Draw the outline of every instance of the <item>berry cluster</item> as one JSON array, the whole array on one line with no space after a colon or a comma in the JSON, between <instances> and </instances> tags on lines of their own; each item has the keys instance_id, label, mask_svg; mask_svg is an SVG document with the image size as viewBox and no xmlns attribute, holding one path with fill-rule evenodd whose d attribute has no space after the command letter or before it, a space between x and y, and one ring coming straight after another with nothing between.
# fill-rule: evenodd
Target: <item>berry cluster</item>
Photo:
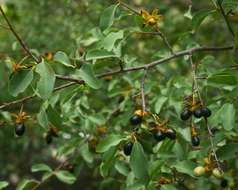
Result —
<instances>
[{"instance_id":1,"label":"berry cluster","mask_svg":"<svg viewBox=\"0 0 238 190\"><path fill-rule=\"evenodd\" d=\"M130 124L134 126L141 124L142 122L146 122L144 123L147 124L146 120L149 121L149 118L146 116L153 116L153 119L157 121L155 122L149 122L149 128L147 128L150 134L152 134L154 138L157 142L160 142L167 138L171 140L175 140L176 138L176 132L174 129L170 128L167 127L169 120L166 120L162 122L159 122L159 120L158 116L151 113L145 112L144 112L141 110L136 110L130 119ZM126 156L128 156L131 154L133 146L133 143L136 138L137 132L133 132L132 139L123 146L123 151ZM138 129L139 128L135 129L138 130Z\"/></svg>"},{"instance_id":2,"label":"berry cluster","mask_svg":"<svg viewBox=\"0 0 238 190\"><path fill-rule=\"evenodd\" d=\"M202 105L201 101L197 100L194 95L192 95L184 98L184 108L181 114L180 115L181 120L186 121L191 118L192 114L195 118L199 118L203 117L206 119L211 116L212 113L210 109ZM195 125L192 121L191 123L191 142L193 146L199 146L200 144L200 139Z\"/></svg>"},{"instance_id":3,"label":"berry cluster","mask_svg":"<svg viewBox=\"0 0 238 190\"><path fill-rule=\"evenodd\" d=\"M228 182L223 176L223 172L217 167L216 166L215 160L210 157L208 158L204 158L203 163L203 165L198 166L195 168L194 169L194 175L198 177L206 175L207 176L213 176L218 179L221 179L220 186L224 188L226 188L228 186Z\"/></svg>"}]
</instances>

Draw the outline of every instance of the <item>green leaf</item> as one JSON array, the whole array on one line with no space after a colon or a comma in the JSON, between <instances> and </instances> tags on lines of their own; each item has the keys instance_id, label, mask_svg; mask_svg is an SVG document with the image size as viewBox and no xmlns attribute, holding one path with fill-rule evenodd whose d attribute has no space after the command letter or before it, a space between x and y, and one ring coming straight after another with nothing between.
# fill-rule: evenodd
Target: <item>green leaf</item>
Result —
<instances>
[{"instance_id":1,"label":"green leaf","mask_svg":"<svg viewBox=\"0 0 238 190\"><path fill-rule=\"evenodd\" d=\"M5 181L0 181L0 190L3 189L9 185L9 183Z\"/></svg>"},{"instance_id":2,"label":"green leaf","mask_svg":"<svg viewBox=\"0 0 238 190\"><path fill-rule=\"evenodd\" d=\"M135 177L139 179L142 183L147 181L149 179L148 170L148 165L147 161L143 148L140 143L136 141L133 146L132 151L130 158L130 165L135 176Z\"/></svg>"},{"instance_id":3,"label":"green leaf","mask_svg":"<svg viewBox=\"0 0 238 190\"><path fill-rule=\"evenodd\" d=\"M118 40L123 38L123 36L124 32L121 30L117 32L112 32L107 35L103 40L100 45L100 47L104 48L105 49L110 52L111 51L113 50L114 46L117 41Z\"/></svg>"},{"instance_id":4,"label":"green leaf","mask_svg":"<svg viewBox=\"0 0 238 190\"><path fill-rule=\"evenodd\" d=\"M31 167L31 171L34 172L45 171L52 172L52 170L48 165L44 164L36 164Z\"/></svg>"},{"instance_id":5,"label":"green leaf","mask_svg":"<svg viewBox=\"0 0 238 190\"><path fill-rule=\"evenodd\" d=\"M224 128L229 131L230 130L234 128L235 127L236 111L236 110L233 104L232 104L226 103L228 104L224 104L219 112L220 112L220 118Z\"/></svg>"},{"instance_id":6,"label":"green leaf","mask_svg":"<svg viewBox=\"0 0 238 190\"><path fill-rule=\"evenodd\" d=\"M212 75L208 77L208 82L217 84L226 85L235 85L237 84L237 80L236 75L235 77L232 73L225 71L221 72L220 72Z\"/></svg>"},{"instance_id":7,"label":"green leaf","mask_svg":"<svg viewBox=\"0 0 238 190\"><path fill-rule=\"evenodd\" d=\"M58 179L63 182L69 184L73 184L77 179L73 174L69 172L64 170L59 170L61 171L57 171L55 174Z\"/></svg>"},{"instance_id":8,"label":"green leaf","mask_svg":"<svg viewBox=\"0 0 238 190\"><path fill-rule=\"evenodd\" d=\"M86 55L86 58L85 58L87 61L92 60L103 59L107 58L118 57L112 52L110 52L106 50L100 49L95 49L88 51Z\"/></svg>"},{"instance_id":9,"label":"green leaf","mask_svg":"<svg viewBox=\"0 0 238 190\"><path fill-rule=\"evenodd\" d=\"M20 93L24 92L26 89L31 83L33 79L33 72L31 69L30 71L26 70L21 70L15 73L14 73L10 79L9 84L9 91L11 95L16 96Z\"/></svg>"},{"instance_id":10,"label":"green leaf","mask_svg":"<svg viewBox=\"0 0 238 190\"><path fill-rule=\"evenodd\" d=\"M74 68L74 66L72 65L70 60L66 53L62 52L63 51L58 51L54 56L54 60L64 65L65 66Z\"/></svg>"},{"instance_id":11,"label":"green leaf","mask_svg":"<svg viewBox=\"0 0 238 190\"><path fill-rule=\"evenodd\" d=\"M112 5L104 10L100 18L100 24L99 24L102 31L103 31L110 27L110 25L111 27L114 21L115 15L115 13L117 8L119 4L115 4L117 5Z\"/></svg>"},{"instance_id":12,"label":"green leaf","mask_svg":"<svg viewBox=\"0 0 238 190\"><path fill-rule=\"evenodd\" d=\"M88 145L89 144L85 144L80 148L80 152L83 158L86 162L91 163L93 162L93 155L90 151Z\"/></svg>"},{"instance_id":13,"label":"green leaf","mask_svg":"<svg viewBox=\"0 0 238 190\"><path fill-rule=\"evenodd\" d=\"M48 122L48 117L44 108L43 107L37 115L37 120L41 127L42 126L44 128L48 127L49 121Z\"/></svg>"},{"instance_id":14,"label":"green leaf","mask_svg":"<svg viewBox=\"0 0 238 190\"><path fill-rule=\"evenodd\" d=\"M159 114L161 109L164 104L168 99L168 97L158 97L160 98L156 101L155 106L155 111L158 115Z\"/></svg>"},{"instance_id":15,"label":"green leaf","mask_svg":"<svg viewBox=\"0 0 238 190\"><path fill-rule=\"evenodd\" d=\"M123 140L125 139L122 136L113 134L108 136L100 142L96 148L96 151L100 153L106 152L107 151L112 147L117 145Z\"/></svg>"},{"instance_id":16,"label":"green leaf","mask_svg":"<svg viewBox=\"0 0 238 190\"><path fill-rule=\"evenodd\" d=\"M31 179L25 179L21 181L18 185L16 189L17 190L29 190L37 183L39 183L35 180Z\"/></svg>"},{"instance_id":17,"label":"green leaf","mask_svg":"<svg viewBox=\"0 0 238 190\"><path fill-rule=\"evenodd\" d=\"M219 159L223 160L227 160L235 158L238 151L238 144L236 143L230 143L226 145L221 147L217 150L217 154L219 158Z\"/></svg>"},{"instance_id":18,"label":"green leaf","mask_svg":"<svg viewBox=\"0 0 238 190\"><path fill-rule=\"evenodd\" d=\"M98 80L94 74L93 69L93 65L89 64L85 64L79 69L81 70L78 70L76 74L85 81L86 85L87 83L91 88L95 89L99 89L100 88L102 84L101 81Z\"/></svg>"},{"instance_id":19,"label":"green leaf","mask_svg":"<svg viewBox=\"0 0 238 190\"><path fill-rule=\"evenodd\" d=\"M129 170L125 163L125 162L118 160L115 165L115 169L121 174L125 176L128 176L129 172Z\"/></svg>"},{"instance_id":20,"label":"green leaf","mask_svg":"<svg viewBox=\"0 0 238 190\"><path fill-rule=\"evenodd\" d=\"M182 161L179 161L171 166L172 167L176 168L176 169L178 172L190 175L192 177L194 177L193 171L196 166L196 164L194 162L186 160Z\"/></svg>"},{"instance_id":21,"label":"green leaf","mask_svg":"<svg viewBox=\"0 0 238 190\"><path fill-rule=\"evenodd\" d=\"M53 91L55 82L55 75L54 71L51 67L47 62L42 61L42 62L37 65L36 68L36 72L40 75L40 79L37 84L37 88L40 95L43 99L48 99L51 95Z\"/></svg>"},{"instance_id":22,"label":"green leaf","mask_svg":"<svg viewBox=\"0 0 238 190\"><path fill-rule=\"evenodd\" d=\"M193 31L196 32L201 24L207 16L208 16L213 13L214 13L214 10L202 10L200 11L199 11L194 15L192 19L192 23Z\"/></svg>"}]
</instances>

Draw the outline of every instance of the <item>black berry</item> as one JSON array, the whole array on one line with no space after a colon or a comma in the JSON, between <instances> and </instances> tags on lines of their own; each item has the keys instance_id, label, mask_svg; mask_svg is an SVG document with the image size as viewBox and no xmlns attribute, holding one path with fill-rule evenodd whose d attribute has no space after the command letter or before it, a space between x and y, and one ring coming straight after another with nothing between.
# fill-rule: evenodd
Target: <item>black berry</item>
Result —
<instances>
[{"instance_id":1,"label":"black berry","mask_svg":"<svg viewBox=\"0 0 238 190\"><path fill-rule=\"evenodd\" d=\"M166 137L172 140L176 139L176 131L173 129L167 129L166 133L165 134Z\"/></svg>"},{"instance_id":2,"label":"black berry","mask_svg":"<svg viewBox=\"0 0 238 190\"><path fill-rule=\"evenodd\" d=\"M192 114L193 113L189 110L184 110L180 115L181 120L184 120L185 121L189 119Z\"/></svg>"},{"instance_id":3,"label":"black berry","mask_svg":"<svg viewBox=\"0 0 238 190\"><path fill-rule=\"evenodd\" d=\"M159 130L155 132L154 135L155 140L159 142L165 139L165 137L166 137L164 133L163 133Z\"/></svg>"},{"instance_id":4,"label":"black berry","mask_svg":"<svg viewBox=\"0 0 238 190\"><path fill-rule=\"evenodd\" d=\"M130 123L133 125L137 125L141 123L142 121L142 116L137 115L133 115L130 119Z\"/></svg>"},{"instance_id":5,"label":"black berry","mask_svg":"<svg viewBox=\"0 0 238 190\"><path fill-rule=\"evenodd\" d=\"M220 183L220 186L224 188L226 188L228 185L228 181L226 179L222 179Z\"/></svg>"},{"instance_id":6,"label":"black berry","mask_svg":"<svg viewBox=\"0 0 238 190\"><path fill-rule=\"evenodd\" d=\"M133 146L133 143L132 142L128 142L128 143L124 145L123 150L124 154L127 156L129 156L131 154Z\"/></svg>"},{"instance_id":7,"label":"black berry","mask_svg":"<svg viewBox=\"0 0 238 190\"><path fill-rule=\"evenodd\" d=\"M16 124L15 127L15 134L18 136L22 136L23 135L25 131L25 127L23 123L21 124Z\"/></svg>"},{"instance_id":8,"label":"black berry","mask_svg":"<svg viewBox=\"0 0 238 190\"><path fill-rule=\"evenodd\" d=\"M46 137L45 135L45 140L47 144L51 144L53 140L51 133L47 133Z\"/></svg>"},{"instance_id":9,"label":"black berry","mask_svg":"<svg viewBox=\"0 0 238 190\"><path fill-rule=\"evenodd\" d=\"M201 109L202 115L203 116L207 118L211 116L211 114L212 114L210 109L208 108L203 108Z\"/></svg>"},{"instance_id":10,"label":"black berry","mask_svg":"<svg viewBox=\"0 0 238 190\"><path fill-rule=\"evenodd\" d=\"M203 115L202 108L198 108L194 111L193 115L197 118L201 118Z\"/></svg>"},{"instance_id":11,"label":"black berry","mask_svg":"<svg viewBox=\"0 0 238 190\"><path fill-rule=\"evenodd\" d=\"M197 136L193 136L191 140L192 141L192 145L195 146L199 146L200 142L200 138Z\"/></svg>"}]
</instances>

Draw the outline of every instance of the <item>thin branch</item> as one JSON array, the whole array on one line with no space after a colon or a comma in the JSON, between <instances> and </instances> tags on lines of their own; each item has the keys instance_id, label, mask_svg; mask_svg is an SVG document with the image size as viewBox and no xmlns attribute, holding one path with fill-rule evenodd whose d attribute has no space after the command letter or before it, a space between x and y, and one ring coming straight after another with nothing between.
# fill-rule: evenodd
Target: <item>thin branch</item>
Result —
<instances>
[{"instance_id":1,"label":"thin branch","mask_svg":"<svg viewBox=\"0 0 238 190\"><path fill-rule=\"evenodd\" d=\"M21 104L38 96L35 93L34 95L28 96L22 98L11 102L5 103L4 102L1 106L0 104L0 110L5 108L8 107L18 104ZM54 88L53 92L55 92L65 88L69 87L73 85L78 84L78 82L70 82L65 84L64 84L58 87Z\"/></svg>"},{"instance_id":2,"label":"thin branch","mask_svg":"<svg viewBox=\"0 0 238 190\"><path fill-rule=\"evenodd\" d=\"M189 57L190 61L190 62L192 66L193 78L193 94L195 90L196 91L198 95L198 97L203 107L204 105L204 103L200 93L199 88L197 81L196 72L197 68L195 63L194 63L192 58L192 54L191 53ZM209 140L210 140L211 149L215 159L218 169L223 172L222 168L221 168L219 160L217 156L213 140L213 134L208 124L208 121L206 117L204 118L205 120L205 125L208 131Z\"/></svg>"},{"instance_id":3,"label":"thin branch","mask_svg":"<svg viewBox=\"0 0 238 190\"><path fill-rule=\"evenodd\" d=\"M208 134L211 146L211 149L215 159L218 169L222 172L223 172L223 170L220 164L220 162L216 153L215 146L213 140L213 134L209 125L208 126L208 121L206 117L205 120L205 124L209 134Z\"/></svg>"},{"instance_id":4,"label":"thin branch","mask_svg":"<svg viewBox=\"0 0 238 190\"><path fill-rule=\"evenodd\" d=\"M119 5L123 6L124 7L133 13L138 14L136 15L141 15L140 12L139 12L136 10L132 8L128 5L120 0L118 0Z\"/></svg>"},{"instance_id":5,"label":"thin branch","mask_svg":"<svg viewBox=\"0 0 238 190\"><path fill-rule=\"evenodd\" d=\"M162 33L158 28L157 31L160 36L165 44L168 48L172 55L173 53L174 55L174 53L173 49L168 40L164 33Z\"/></svg>"},{"instance_id":6,"label":"thin branch","mask_svg":"<svg viewBox=\"0 0 238 190\"><path fill-rule=\"evenodd\" d=\"M119 74L124 73L131 72L144 69L149 69L161 64L169 62L169 61L186 55L190 55L191 53L200 52L204 52L209 51L213 52L224 51L228 51L233 49L233 46L227 46L225 47L198 47L189 49L175 53L165 58L160 59L144 65L133 67L127 68L127 69L112 71L100 74L95 77L100 78L102 78L106 76ZM67 81L71 81L71 82L55 88L54 91L54 92L68 87L74 85L78 84L82 84L84 83L83 80L81 80L69 77L58 75L56 75L57 78L63 80ZM17 104L22 103L36 97L36 95L31 95L33 96L28 96L12 102L4 103L1 106L0 104L0 109L1 109Z\"/></svg>"},{"instance_id":7,"label":"thin branch","mask_svg":"<svg viewBox=\"0 0 238 190\"><path fill-rule=\"evenodd\" d=\"M226 23L227 27L231 34L233 39L235 38L235 34L228 19L226 14L222 6L222 1L218 0L217 3L218 1L218 5L220 9L222 16L223 16Z\"/></svg>"},{"instance_id":8,"label":"thin branch","mask_svg":"<svg viewBox=\"0 0 238 190\"><path fill-rule=\"evenodd\" d=\"M145 80L147 75L147 71L149 70L145 69L144 72L144 74L141 80L141 99L142 109L142 113L145 113L147 111L146 106L145 100L144 87Z\"/></svg>"},{"instance_id":9,"label":"thin branch","mask_svg":"<svg viewBox=\"0 0 238 190\"><path fill-rule=\"evenodd\" d=\"M0 24L0 28L1 27L7 30L10 30L10 28L2 24Z\"/></svg>"},{"instance_id":10,"label":"thin branch","mask_svg":"<svg viewBox=\"0 0 238 190\"><path fill-rule=\"evenodd\" d=\"M3 10L1 4L0 6L0 11L8 26L11 31L22 47L29 56L33 58L32 59L36 62L38 63L41 61L36 57L34 56L26 44L15 30L7 17Z\"/></svg>"}]
</instances>

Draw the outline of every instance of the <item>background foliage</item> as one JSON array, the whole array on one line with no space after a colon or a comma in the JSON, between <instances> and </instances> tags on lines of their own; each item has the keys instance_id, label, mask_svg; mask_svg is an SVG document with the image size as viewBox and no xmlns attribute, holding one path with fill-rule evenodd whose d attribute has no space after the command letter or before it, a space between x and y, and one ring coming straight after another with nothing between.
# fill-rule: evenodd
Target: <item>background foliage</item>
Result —
<instances>
[{"instance_id":1,"label":"background foliage","mask_svg":"<svg viewBox=\"0 0 238 190\"><path fill-rule=\"evenodd\" d=\"M119 70L121 65L126 68L142 65L170 56L170 51L159 35L142 34L139 32L151 32L155 30L150 27L142 28L142 18L114 1L92 0L73 1L69 0L48 1L10 0L2 4L3 9L16 30L37 57L43 55L44 61L31 68L12 74L12 64L20 62L26 54L11 32L1 27L0 34L0 105L33 94L38 96L24 103L24 110L32 117L25 122L27 132L21 137L15 137L14 132L14 119L10 113L19 113L22 104L15 104L0 110L0 151L0 180L10 183L5 189L31 189L36 184L40 184L38 189L113 189L133 190L152 189L172 190L177 189L220 189L220 180L212 176L195 177L193 171L212 151L208 132L202 118L194 121L199 129L201 144L199 148L192 148L189 124L179 119L183 108L183 97L192 93L192 71L188 56L182 56L149 69L145 81L145 95L147 109L163 119L170 118L169 126L177 131L176 141L166 140L158 144L148 132L148 122L144 122L139 128L144 133L134 145L131 158L123 154L122 147L130 138L130 134L135 128L128 122L134 111L141 108L141 87L140 82L144 72L140 70L97 77L102 73ZM212 111L212 115L209 119L209 125L219 130L213 138L217 155L224 166L224 177L228 180L230 189L237 189L237 114L237 51L230 48L230 51L219 51L197 52L193 53L193 60L198 66L197 74L199 90L205 103ZM231 34L219 9L215 7L216 1L176 1L168 0L152 1L135 0L124 2L136 10L146 9L150 12L156 7L163 16L163 21L159 23L160 29L166 36L174 51L178 52L189 48L202 46L213 47L235 46L237 40ZM85 84L73 85L53 93L53 88L68 82L56 77L59 75L67 76L79 80L84 80ZM49 145L45 143L44 135L52 125L58 129L58 137ZM181 181L159 186L155 185L162 175L173 179L175 174ZM226 12L237 9L238 3L234 0L224 0L223 5ZM44 56L48 51L54 54L53 61ZM30 65L35 61L29 58L24 61L22 65ZM237 23L231 22L233 32L237 32ZM5 20L1 16L0 23L6 25ZM70 170L69 166L74 166L74 172ZM2 182L0 186L4 187L6 183Z\"/></svg>"}]
</instances>

